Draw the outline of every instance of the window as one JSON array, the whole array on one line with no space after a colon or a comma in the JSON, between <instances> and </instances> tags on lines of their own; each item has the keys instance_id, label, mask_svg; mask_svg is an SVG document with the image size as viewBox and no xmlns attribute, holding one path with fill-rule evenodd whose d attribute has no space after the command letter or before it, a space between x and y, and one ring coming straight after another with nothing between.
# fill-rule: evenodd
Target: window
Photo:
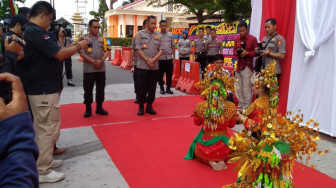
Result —
<instances>
[{"instance_id":1,"label":"window","mask_svg":"<svg viewBox=\"0 0 336 188\"><path fill-rule=\"evenodd\" d=\"M132 38L133 37L133 33L134 27L133 25L126 25L126 37Z\"/></svg>"},{"instance_id":2,"label":"window","mask_svg":"<svg viewBox=\"0 0 336 188\"><path fill-rule=\"evenodd\" d=\"M168 12L173 12L174 9L173 4L169 4L168 7Z\"/></svg>"},{"instance_id":3,"label":"window","mask_svg":"<svg viewBox=\"0 0 336 188\"><path fill-rule=\"evenodd\" d=\"M120 37L124 36L123 35L122 29L122 25L120 25Z\"/></svg>"}]
</instances>

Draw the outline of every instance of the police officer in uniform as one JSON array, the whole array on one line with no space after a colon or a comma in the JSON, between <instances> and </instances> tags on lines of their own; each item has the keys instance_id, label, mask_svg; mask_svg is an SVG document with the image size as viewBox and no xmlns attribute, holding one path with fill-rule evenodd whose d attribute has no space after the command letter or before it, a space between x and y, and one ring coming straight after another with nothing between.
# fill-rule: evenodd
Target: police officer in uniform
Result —
<instances>
[{"instance_id":1,"label":"police officer in uniform","mask_svg":"<svg viewBox=\"0 0 336 188\"><path fill-rule=\"evenodd\" d=\"M208 41L207 52L207 63L213 63L214 56L218 54L222 54L223 52L223 50L222 41L216 38L216 31L213 27L210 32L212 37L210 41Z\"/></svg>"},{"instance_id":2,"label":"police officer in uniform","mask_svg":"<svg viewBox=\"0 0 336 188\"><path fill-rule=\"evenodd\" d=\"M83 79L84 99L84 103L86 106L86 110L84 114L84 118L90 117L92 114L91 104L93 101L93 88L96 84L96 101L97 105L96 110L96 114L104 115L108 115L108 111L104 110L102 106L103 102L105 98L105 86L106 76L105 60L108 56L110 52L110 49L106 42L105 38L98 36L100 26L98 20L93 19L89 21L89 33L87 37L92 41L92 47L90 47L85 50L80 51L80 55L83 59L83 64L84 62L83 69L84 75Z\"/></svg>"},{"instance_id":3,"label":"police officer in uniform","mask_svg":"<svg viewBox=\"0 0 336 188\"><path fill-rule=\"evenodd\" d=\"M137 104L139 103L138 101L137 90L138 86L137 85L137 60L139 57L137 53L135 53L135 38L133 38L132 41L131 47L131 51L129 61L129 63L130 65L133 59L134 56L133 68L132 66L131 72L133 72L134 89L136 96L136 98L134 102ZM147 20L146 18L143 22L142 29L143 30L147 28Z\"/></svg>"},{"instance_id":4,"label":"police officer in uniform","mask_svg":"<svg viewBox=\"0 0 336 188\"><path fill-rule=\"evenodd\" d=\"M194 53L195 61L200 63L200 66L203 73L205 72L207 56L206 54L208 45L208 41L205 39L204 34L204 28L199 28L198 30L199 38L195 39L193 43L194 51Z\"/></svg>"},{"instance_id":5,"label":"police officer in uniform","mask_svg":"<svg viewBox=\"0 0 336 188\"><path fill-rule=\"evenodd\" d=\"M260 56L262 56L262 69L265 69L266 66L274 60L276 61L276 75L279 81L282 70L280 64L280 60L284 59L285 58L286 50L286 42L284 38L284 37L277 33L276 28L276 21L274 18L270 18L266 20L265 24L265 28L266 32L268 35L264 37L262 43L262 48L265 50L262 50Z\"/></svg>"},{"instance_id":6,"label":"police officer in uniform","mask_svg":"<svg viewBox=\"0 0 336 188\"><path fill-rule=\"evenodd\" d=\"M156 20L155 16L148 16L148 29L139 31L135 38L135 50L139 57L137 60L137 73L138 91L139 109L137 113L139 116L144 115L144 103L147 102L146 112L155 116L156 112L153 108L152 105L155 99L155 94L158 77L159 71L158 73L159 66L158 59L162 53L162 47L159 33L155 32L156 24Z\"/></svg>"},{"instance_id":7,"label":"police officer in uniform","mask_svg":"<svg viewBox=\"0 0 336 188\"><path fill-rule=\"evenodd\" d=\"M167 93L169 94L173 94L173 93L170 88L172 83L173 63L175 60L175 53L174 55L175 45L173 35L168 31L166 30L167 26L167 24L166 20L161 20L159 24L160 24L160 28L161 30L160 35L162 43L161 42L162 48L162 53L160 57L159 58L159 77L160 93L163 94ZM164 88L164 83L163 78L165 73L166 75L166 85L167 87L165 92Z\"/></svg>"},{"instance_id":8,"label":"police officer in uniform","mask_svg":"<svg viewBox=\"0 0 336 188\"><path fill-rule=\"evenodd\" d=\"M191 41L188 37L188 31L186 30L184 30L182 34L182 38L180 39L179 40L178 45L178 49L180 62L182 62L182 60L186 60L189 61L190 59L191 42Z\"/></svg>"}]
</instances>

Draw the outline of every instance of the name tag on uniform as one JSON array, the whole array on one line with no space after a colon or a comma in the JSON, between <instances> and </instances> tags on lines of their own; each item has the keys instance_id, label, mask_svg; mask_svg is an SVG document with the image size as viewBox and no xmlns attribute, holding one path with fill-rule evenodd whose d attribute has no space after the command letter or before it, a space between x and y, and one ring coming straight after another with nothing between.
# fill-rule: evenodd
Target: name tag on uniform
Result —
<instances>
[{"instance_id":1,"label":"name tag on uniform","mask_svg":"<svg viewBox=\"0 0 336 188\"><path fill-rule=\"evenodd\" d=\"M147 44L143 44L142 47L143 48L147 48Z\"/></svg>"}]
</instances>

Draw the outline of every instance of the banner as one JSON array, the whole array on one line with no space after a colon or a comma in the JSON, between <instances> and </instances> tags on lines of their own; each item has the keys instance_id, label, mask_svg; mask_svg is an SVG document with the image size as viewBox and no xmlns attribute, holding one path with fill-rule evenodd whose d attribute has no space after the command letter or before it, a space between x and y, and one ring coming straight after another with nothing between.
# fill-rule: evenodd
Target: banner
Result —
<instances>
[{"instance_id":1,"label":"banner","mask_svg":"<svg viewBox=\"0 0 336 188\"><path fill-rule=\"evenodd\" d=\"M237 65L237 57L234 56L233 50L236 37L239 36L238 29L238 27L239 21L235 21L229 23L225 22L221 23L217 23L199 24L201 25L194 24L190 24L190 27L188 31L189 37L192 41L198 38L198 28L204 28L204 32L206 36L206 27L209 26L216 29L217 38L222 41L223 48L224 62L224 66L230 66L234 67L235 70ZM245 20L249 28L250 22L249 20Z\"/></svg>"}]
</instances>

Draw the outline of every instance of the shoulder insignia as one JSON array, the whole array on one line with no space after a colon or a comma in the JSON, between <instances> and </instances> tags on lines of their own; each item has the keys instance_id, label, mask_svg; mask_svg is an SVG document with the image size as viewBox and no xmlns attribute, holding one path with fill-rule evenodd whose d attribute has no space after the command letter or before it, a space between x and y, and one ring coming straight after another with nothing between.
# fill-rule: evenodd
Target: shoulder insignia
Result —
<instances>
[{"instance_id":1,"label":"shoulder insignia","mask_svg":"<svg viewBox=\"0 0 336 188\"><path fill-rule=\"evenodd\" d=\"M278 39L278 46L282 46L282 39Z\"/></svg>"}]
</instances>

